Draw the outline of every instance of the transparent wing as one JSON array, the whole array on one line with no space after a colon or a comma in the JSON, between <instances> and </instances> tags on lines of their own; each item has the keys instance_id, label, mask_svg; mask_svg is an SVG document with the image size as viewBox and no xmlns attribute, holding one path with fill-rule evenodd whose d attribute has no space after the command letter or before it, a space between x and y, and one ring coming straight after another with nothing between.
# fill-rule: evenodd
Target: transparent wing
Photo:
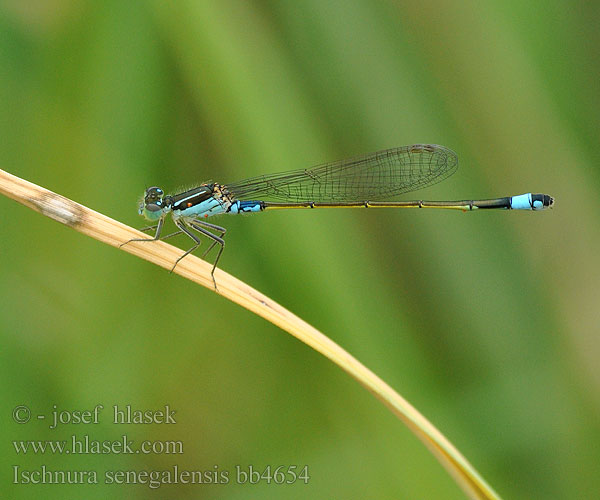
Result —
<instances>
[{"instance_id":1,"label":"transparent wing","mask_svg":"<svg viewBox=\"0 0 600 500\"><path fill-rule=\"evenodd\" d=\"M254 199L265 201L309 202L350 202L383 200L435 184L445 179L454 173L459 165L456 153L443 146L418 144L384 150L348 160L343 160L306 169L301 169L277 174L265 175L226 185L226 189L237 199L244 200Z\"/></svg>"}]
</instances>

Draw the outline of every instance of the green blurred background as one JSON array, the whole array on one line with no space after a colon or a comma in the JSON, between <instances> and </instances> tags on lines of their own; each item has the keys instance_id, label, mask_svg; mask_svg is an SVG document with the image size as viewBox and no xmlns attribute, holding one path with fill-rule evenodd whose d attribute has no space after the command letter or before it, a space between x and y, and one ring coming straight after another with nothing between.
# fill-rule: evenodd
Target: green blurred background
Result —
<instances>
[{"instance_id":1,"label":"green blurred background","mask_svg":"<svg viewBox=\"0 0 600 500\"><path fill-rule=\"evenodd\" d=\"M454 199L506 196L531 191L555 195L556 209L542 213L402 211L288 211L215 219L229 229L221 267L269 295L342 345L418 407L465 455L495 489L506 498L588 498L600 490L600 372L598 368L600 311L599 217L600 9L597 2L480 2L256 1L100 2L3 0L0 9L0 167L135 227L145 225L135 211L144 186L157 185L172 190L210 180L223 182L326 162L389 147L422 142L444 144L459 153L461 168L450 180L418 193L417 198ZM9 498L463 498L462 492L420 442L392 414L344 372L279 329L209 291L132 256L88 238L1 197L0 359L2 374L2 489ZM171 470L174 464L185 470L234 470L235 466L309 465L309 485L161 485L104 485L106 470ZM183 440L184 454L114 455L15 454L14 439L68 439L74 434L101 440ZM57 409L83 410L104 404L101 423L48 429L48 423L15 424L10 412L23 403L36 415ZM101 485L14 485L13 467L37 471L43 464L51 470L97 470ZM176 408L177 425L111 425L112 404L142 409Z\"/></svg>"}]
</instances>

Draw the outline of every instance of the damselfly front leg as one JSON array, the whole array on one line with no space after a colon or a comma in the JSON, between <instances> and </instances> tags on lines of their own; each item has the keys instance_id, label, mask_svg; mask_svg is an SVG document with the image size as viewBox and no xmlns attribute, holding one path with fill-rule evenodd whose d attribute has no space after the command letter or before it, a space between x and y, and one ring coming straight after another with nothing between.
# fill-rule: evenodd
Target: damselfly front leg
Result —
<instances>
[{"instance_id":1,"label":"damselfly front leg","mask_svg":"<svg viewBox=\"0 0 600 500\"><path fill-rule=\"evenodd\" d=\"M152 229L156 229L155 236L152 238L137 238L131 239L119 245L119 248L132 242L141 241L139 242L146 241L156 241L160 239L160 235L164 224L164 217L159 219L156 225L152 226L148 226L139 230L144 232Z\"/></svg>"},{"instance_id":2,"label":"damselfly front leg","mask_svg":"<svg viewBox=\"0 0 600 500\"><path fill-rule=\"evenodd\" d=\"M160 236L158 239L162 240L165 240L174 236L181 234L183 232L180 230L169 234L165 236ZM157 229L157 225L152 225L154 226L149 226L142 228L138 230L144 232L152 230ZM152 238L146 239L138 239L128 240L131 241L156 241L157 239L156 237Z\"/></svg>"},{"instance_id":3,"label":"damselfly front leg","mask_svg":"<svg viewBox=\"0 0 600 500\"><path fill-rule=\"evenodd\" d=\"M152 230L156 230L155 234L153 238L137 238L131 239L119 245L119 248L129 243L138 241L139 242L148 242L160 240L165 240L171 237L182 233L181 230L174 232L165 236L161 236L162 229L164 224L164 218L161 218L156 225L148 226L138 229L143 232Z\"/></svg>"}]
</instances>

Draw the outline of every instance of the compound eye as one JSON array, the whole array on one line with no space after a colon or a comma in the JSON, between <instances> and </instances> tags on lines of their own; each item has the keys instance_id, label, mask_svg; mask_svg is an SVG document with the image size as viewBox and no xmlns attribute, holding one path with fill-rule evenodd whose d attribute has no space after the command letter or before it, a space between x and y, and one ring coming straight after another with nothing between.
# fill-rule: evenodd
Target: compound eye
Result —
<instances>
[{"instance_id":1,"label":"compound eye","mask_svg":"<svg viewBox=\"0 0 600 500\"><path fill-rule=\"evenodd\" d=\"M164 193L163 193L162 189L161 189L157 187L151 187L146 190L145 200L146 204L147 204L158 201L159 206L161 203L162 197Z\"/></svg>"},{"instance_id":2,"label":"compound eye","mask_svg":"<svg viewBox=\"0 0 600 500\"><path fill-rule=\"evenodd\" d=\"M160 204L158 203L147 203L145 207L147 211L152 212L156 212L162 210L162 208Z\"/></svg>"}]
</instances>

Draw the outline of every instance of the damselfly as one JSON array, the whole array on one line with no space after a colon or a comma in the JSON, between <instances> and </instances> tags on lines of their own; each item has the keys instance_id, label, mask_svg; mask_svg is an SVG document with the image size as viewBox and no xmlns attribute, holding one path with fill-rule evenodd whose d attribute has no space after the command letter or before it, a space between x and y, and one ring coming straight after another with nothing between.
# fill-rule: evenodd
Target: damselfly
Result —
<instances>
[{"instance_id":1,"label":"damselfly","mask_svg":"<svg viewBox=\"0 0 600 500\"><path fill-rule=\"evenodd\" d=\"M210 183L173 195L166 195L160 187L147 188L139 206L139 213L157 224L142 229L156 231L153 238L135 239L128 241L155 241L160 239L165 218L170 212L178 231L161 239L184 233L193 240L194 245L177 259L172 269L186 256L197 249L201 243L200 235L206 237L213 242L201 257L205 257L216 244L219 248L211 272L214 282L214 272L224 248L225 228L205 221L209 217L222 214L253 213L271 209L348 207L381 208L437 208L470 211L477 209L512 209L537 211L553 206L554 200L550 195L532 193L493 199L453 201L389 201L398 195L433 185L447 178L455 172L458 166L458 156L445 146L418 144L384 150L352 159L339 161L310 168L260 176L229 184Z\"/></svg>"}]
</instances>

